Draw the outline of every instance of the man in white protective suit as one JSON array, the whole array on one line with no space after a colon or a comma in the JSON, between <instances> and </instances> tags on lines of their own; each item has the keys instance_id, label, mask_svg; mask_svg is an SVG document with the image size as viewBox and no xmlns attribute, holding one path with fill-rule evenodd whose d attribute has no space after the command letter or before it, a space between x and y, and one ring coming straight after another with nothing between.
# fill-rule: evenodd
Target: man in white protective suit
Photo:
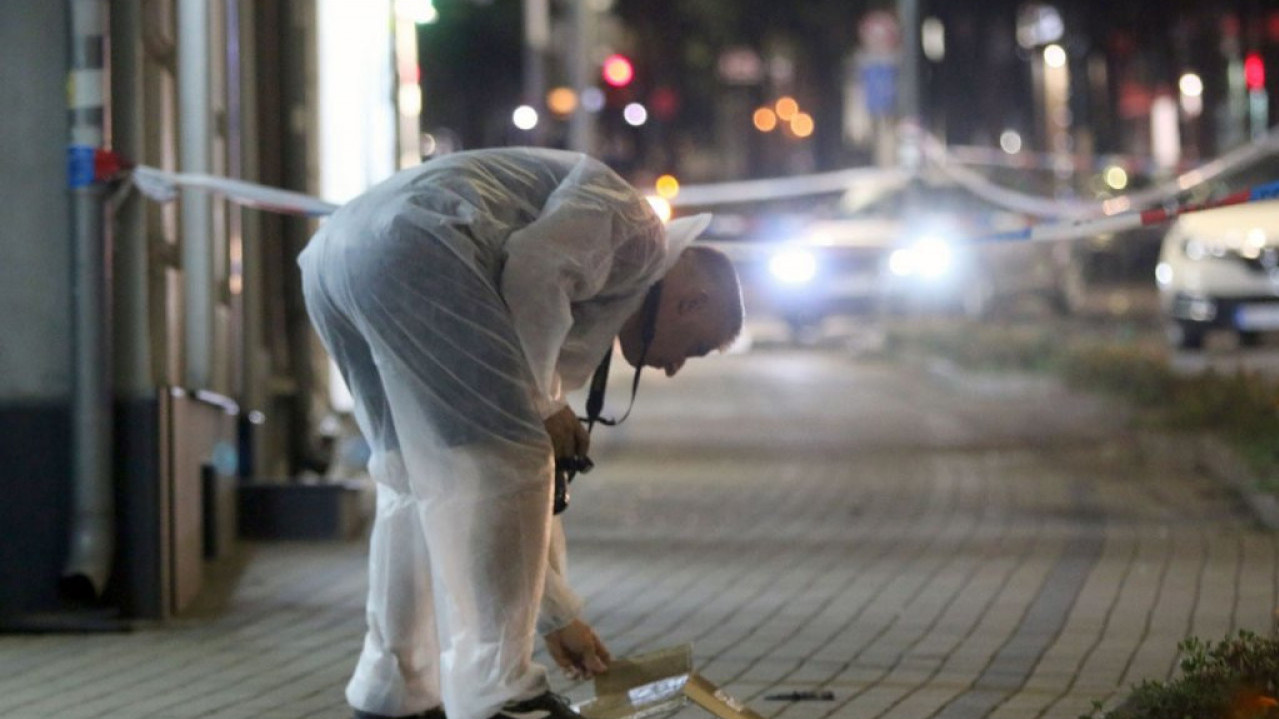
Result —
<instances>
[{"instance_id":1,"label":"man in white protective suit","mask_svg":"<svg viewBox=\"0 0 1279 719\"><path fill-rule=\"evenodd\" d=\"M628 362L676 373L687 359L727 347L741 331L743 312L737 276L723 253L691 243L709 221L707 214L663 224L635 189L600 162L579 154L546 149L510 148L455 153L399 173L335 211L299 257L308 312L355 398L355 417L372 450L369 469L376 482L377 508L371 535L366 639L346 695L357 717L572 719L578 715L549 689L545 669L531 661L537 634L541 634L554 661L570 675L585 678L607 670L609 652L581 616L582 602L566 584L563 531L551 515L555 457L585 456L590 437L563 395L583 385L617 338Z\"/></svg>"}]
</instances>

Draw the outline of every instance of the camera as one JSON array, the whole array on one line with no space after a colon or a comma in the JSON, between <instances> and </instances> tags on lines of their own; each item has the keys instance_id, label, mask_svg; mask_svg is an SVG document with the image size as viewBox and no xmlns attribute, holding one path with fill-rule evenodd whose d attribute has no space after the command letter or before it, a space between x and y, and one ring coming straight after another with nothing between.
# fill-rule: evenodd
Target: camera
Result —
<instances>
[{"instance_id":1,"label":"camera","mask_svg":"<svg viewBox=\"0 0 1279 719\"><path fill-rule=\"evenodd\" d=\"M568 485L577 473L587 474L594 466L593 461L585 455L574 455L576 456L556 458L555 465L553 514L557 515L568 509L569 499Z\"/></svg>"}]
</instances>

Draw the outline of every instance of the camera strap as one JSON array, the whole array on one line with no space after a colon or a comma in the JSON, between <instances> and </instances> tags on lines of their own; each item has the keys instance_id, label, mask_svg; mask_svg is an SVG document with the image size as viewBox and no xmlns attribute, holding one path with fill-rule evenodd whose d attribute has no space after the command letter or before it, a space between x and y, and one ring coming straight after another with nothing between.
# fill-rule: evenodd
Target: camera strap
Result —
<instances>
[{"instance_id":1,"label":"camera strap","mask_svg":"<svg viewBox=\"0 0 1279 719\"><path fill-rule=\"evenodd\" d=\"M660 303L662 283L660 280L649 289L642 306L641 351L632 380L630 401L624 414L619 418L605 418L601 416L613 350L611 344L593 374L586 402L586 417L580 418L587 423L588 432L592 430L595 423L610 427L619 425L628 418L633 408L643 366L648 350L655 335L657 314Z\"/></svg>"},{"instance_id":2,"label":"camera strap","mask_svg":"<svg viewBox=\"0 0 1279 719\"><path fill-rule=\"evenodd\" d=\"M588 434L597 422L606 426L617 426L628 418L633 408L640 378L647 352L655 335L657 313L660 302L661 284L660 280L650 288L642 306L641 349L632 382L630 402L625 413L619 418L609 419L601 416L613 349L611 344L592 376L586 406L586 417L578 417L587 424ZM553 515L562 514L569 506L568 485L579 471L586 473L594 466L588 457L556 458L554 477Z\"/></svg>"}]
</instances>

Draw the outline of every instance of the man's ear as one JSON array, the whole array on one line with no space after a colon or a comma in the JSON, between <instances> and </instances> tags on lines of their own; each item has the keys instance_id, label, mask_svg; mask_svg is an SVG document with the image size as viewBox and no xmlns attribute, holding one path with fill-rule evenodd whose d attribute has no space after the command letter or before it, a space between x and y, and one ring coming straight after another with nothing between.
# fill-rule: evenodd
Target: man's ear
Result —
<instances>
[{"instance_id":1,"label":"man's ear","mask_svg":"<svg viewBox=\"0 0 1279 719\"><path fill-rule=\"evenodd\" d=\"M709 294L705 289L695 288L680 298L677 304L677 310L680 315L683 315L698 311L708 303L709 299Z\"/></svg>"}]
</instances>

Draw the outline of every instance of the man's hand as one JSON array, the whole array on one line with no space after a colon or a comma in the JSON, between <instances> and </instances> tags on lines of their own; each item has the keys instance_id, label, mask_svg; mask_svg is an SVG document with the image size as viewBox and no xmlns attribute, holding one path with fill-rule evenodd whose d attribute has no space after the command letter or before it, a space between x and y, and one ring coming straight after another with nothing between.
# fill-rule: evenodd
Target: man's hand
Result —
<instances>
[{"instance_id":1,"label":"man's hand","mask_svg":"<svg viewBox=\"0 0 1279 719\"><path fill-rule=\"evenodd\" d=\"M590 626L580 620L574 620L570 624L558 630L546 634L544 638L551 656L570 679L588 679L607 670L611 655Z\"/></svg>"},{"instance_id":2,"label":"man's hand","mask_svg":"<svg viewBox=\"0 0 1279 719\"><path fill-rule=\"evenodd\" d=\"M590 435L571 408L567 406L544 420L544 424L553 444L555 458L564 458L578 456L587 456L589 448Z\"/></svg>"}]
</instances>

